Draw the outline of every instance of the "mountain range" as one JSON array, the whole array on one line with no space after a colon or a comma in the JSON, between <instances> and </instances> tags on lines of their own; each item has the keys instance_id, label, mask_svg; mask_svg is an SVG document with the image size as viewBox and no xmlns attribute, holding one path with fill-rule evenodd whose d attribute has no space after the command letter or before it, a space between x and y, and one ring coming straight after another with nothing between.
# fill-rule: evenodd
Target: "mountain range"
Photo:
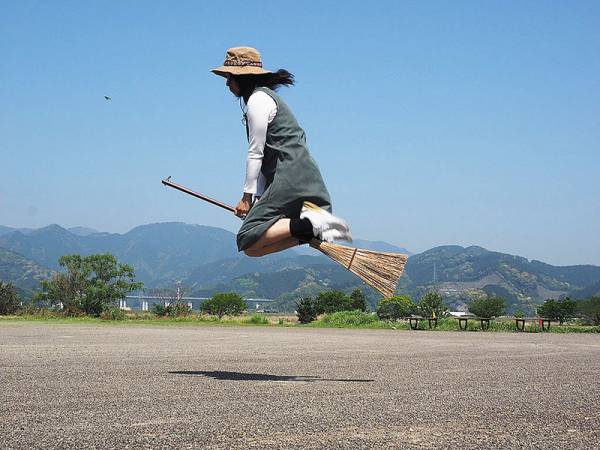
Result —
<instances>
[{"instance_id":1,"label":"mountain range","mask_svg":"<svg viewBox=\"0 0 600 450\"><path fill-rule=\"evenodd\" d=\"M158 223L139 226L124 234L106 233L83 227L65 228L53 225L38 229L17 229L0 226L0 280L12 282L25 292L31 293L40 281L59 269L58 260L61 255L77 253L84 255L107 252L113 253L119 261L130 264L135 268L137 279L143 281L147 288L170 287L178 280L190 296L209 296L216 292L234 290L246 296L276 299L275 308L291 310L297 297L314 294L325 289L339 289L349 292L356 287L362 287L370 304L374 306L381 296L366 286L351 273L306 245L261 258L249 258L237 252L234 233L219 228L179 223ZM481 247L442 246L410 256L397 291L418 298L429 289L438 289L452 308L461 309L469 299L484 295L499 295L507 299L510 310L522 309L531 310L544 299L568 295L587 296L600 292L600 267L589 265L559 267L513 255L487 250ZM354 246L380 251L410 253L405 249L380 241L355 240Z\"/></svg>"}]
</instances>

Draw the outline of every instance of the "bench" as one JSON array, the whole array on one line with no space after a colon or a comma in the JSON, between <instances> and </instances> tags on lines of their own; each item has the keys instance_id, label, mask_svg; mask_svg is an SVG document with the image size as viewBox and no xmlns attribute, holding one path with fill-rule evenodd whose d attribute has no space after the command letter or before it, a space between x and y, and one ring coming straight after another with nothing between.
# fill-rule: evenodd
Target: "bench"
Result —
<instances>
[{"instance_id":1,"label":"bench","mask_svg":"<svg viewBox=\"0 0 600 450\"><path fill-rule=\"evenodd\" d=\"M467 316L463 317L454 317L458 322L460 330L467 330L468 325L468 321L471 320L480 321L482 331L483 330L488 330L490 325L490 318L485 318L473 316Z\"/></svg>"},{"instance_id":2,"label":"bench","mask_svg":"<svg viewBox=\"0 0 600 450\"><path fill-rule=\"evenodd\" d=\"M437 317L435 317L425 318L421 316L414 315L412 316L402 318L409 321L410 328L413 330L417 330L418 329L419 321L423 320L427 320L428 322L429 329L436 328L437 328Z\"/></svg>"},{"instance_id":3,"label":"bench","mask_svg":"<svg viewBox=\"0 0 600 450\"><path fill-rule=\"evenodd\" d=\"M541 326L541 331L550 331L550 325L551 319L548 318L532 317L515 318L515 322L517 331L524 331L526 321L530 321L530 331L533 331L538 322Z\"/></svg>"}]
</instances>

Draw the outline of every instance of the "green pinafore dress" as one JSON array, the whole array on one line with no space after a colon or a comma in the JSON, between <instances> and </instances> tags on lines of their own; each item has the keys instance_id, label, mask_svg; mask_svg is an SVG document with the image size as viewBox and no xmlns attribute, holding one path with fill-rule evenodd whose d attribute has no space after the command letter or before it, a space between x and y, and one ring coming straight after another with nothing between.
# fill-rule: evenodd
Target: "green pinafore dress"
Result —
<instances>
[{"instance_id":1,"label":"green pinafore dress","mask_svg":"<svg viewBox=\"0 0 600 450\"><path fill-rule=\"evenodd\" d=\"M281 218L298 218L304 201L309 201L331 212L331 203L329 194L316 163L308 151L305 134L285 102L272 90L265 87L255 88L264 92L273 98L277 106L276 116L268 126L261 171L266 181L266 188L259 200L255 202L246 217L237 235L237 244L239 252L245 250L257 241L265 231Z\"/></svg>"}]
</instances>

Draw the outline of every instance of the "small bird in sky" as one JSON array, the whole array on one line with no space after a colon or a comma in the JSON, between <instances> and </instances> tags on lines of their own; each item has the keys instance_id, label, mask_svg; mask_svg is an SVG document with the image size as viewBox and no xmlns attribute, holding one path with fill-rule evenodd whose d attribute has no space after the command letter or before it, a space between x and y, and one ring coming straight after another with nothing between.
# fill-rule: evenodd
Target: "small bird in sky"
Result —
<instances>
[{"instance_id":1,"label":"small bird in sky","mask_svg":"<svg viewBox=\"0 0 600 450\"><path fill-rule=\"evenodd\" d=\"M106 96L104 96L105 100L110 101L112 100L112 98L108 96L104 95Z\"/></svg>"}]
</instances>

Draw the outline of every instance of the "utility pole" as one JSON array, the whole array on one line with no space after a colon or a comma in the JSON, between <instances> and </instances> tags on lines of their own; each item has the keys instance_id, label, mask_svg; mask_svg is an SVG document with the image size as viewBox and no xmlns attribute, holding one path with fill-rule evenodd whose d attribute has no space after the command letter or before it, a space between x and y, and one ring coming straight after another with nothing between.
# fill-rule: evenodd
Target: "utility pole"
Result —
<instances>
[{"instance_id":1,"label":"utility pole","mask_svg":"<svg viewBox=\"0 0 600 450\"><path fill-rule=\"evenodd\" d=\"M179 281L176 281L177 286L176 299L178 303L181 300L182 296L181 297L180 287L182 280L178 280Z\"/></svg>"}]
</instances>

